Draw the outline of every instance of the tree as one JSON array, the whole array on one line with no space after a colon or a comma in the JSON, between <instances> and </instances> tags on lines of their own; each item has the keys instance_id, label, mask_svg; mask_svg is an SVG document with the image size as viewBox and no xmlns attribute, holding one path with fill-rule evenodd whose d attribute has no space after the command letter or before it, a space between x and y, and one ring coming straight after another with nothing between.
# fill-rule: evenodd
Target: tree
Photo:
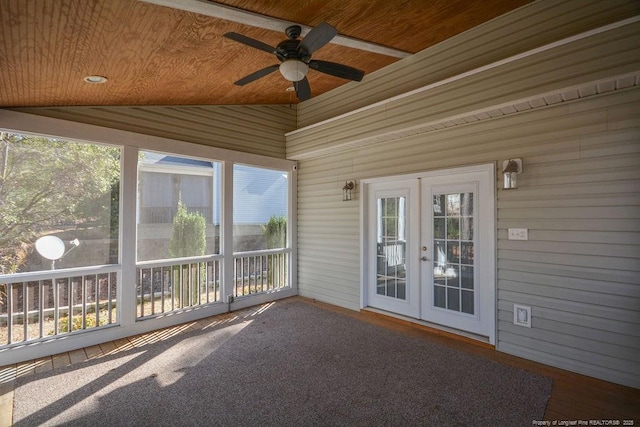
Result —
<instances>
[{"instance_id":1,"label":"tree","mask_svg":"<svg viewBox=\"0 0 640 427\"><path fill-rule=\"evenodd\" d=\"M265 240L267 250L268 249L286 248L287 215L272 215L267 223L261 226ZM268 260L267 265L268 270L267 274L270 285L274 287L283 285L287 277L287 263L284 254L267 255Z\"/></svg>"},{"instance_id":2,"label":"tree","mask_svg":"<svg viewBox=\"0 0 640 427\"><path fill-rule=\"evenodd\" d=\"M81 226L90 223L103 225L110 228L109 220L113 220L112 188L119 188L120 170L120 148L72 142L55 139L4 132L0 132L0 275L20 271L32 249L33 242L44 233L51 232L63 224Z\"/></svg>"},{"instance_id":3,"label":"tree","mask_svg":"<svg viewBox=\"0 0 640 427\"><path fill-rule=\"evenodd\" d=\"M262 231L265 238L266 249L283 248L286 246L287 216L285 215L272 215L267 223L262 225L261 226Z\"/></svg>"},{"instance_id":4,"label":"tree","mask_svg":"<svg viewBox=\"0 0 640 427\"><path fill-rule=\"evenodd\" d=\"M176 258L205 255L206 245L206 220L201 214L188 212L179 195L177 212L173 220L172 235L169 246L169 256ZM183 307L197 302L198 291L206 280L206 262L198 262L196 268L194 264L185 264L173 267L173 272L175 287L175 294Z\"/></svg>"},{"instance_id":5,"label":"tree","mask_svg":"<svg viewBox=\"0 0 640 427\"><path fill-rule=\"evenodd\" d=\"M189 213L186 207L182 202L179 196L177 213L173 219L173 226L169 249L170 256L174 258L205 255L206 246L206 222L204 217L198 213Z\"/></svg>"}]
</instances>

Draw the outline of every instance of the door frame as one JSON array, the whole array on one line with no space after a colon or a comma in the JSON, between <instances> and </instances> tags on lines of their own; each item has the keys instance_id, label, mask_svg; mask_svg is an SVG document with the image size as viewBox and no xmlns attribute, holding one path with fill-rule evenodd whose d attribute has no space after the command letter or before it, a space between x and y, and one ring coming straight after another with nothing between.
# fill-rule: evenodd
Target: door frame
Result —
<instances>
[{"instance_id":1,"label":"door frame","mask_svg":"<svg viewBox=\"0 0 640 427\"><path fill-rule=\"evenodd\" d=\"M388 182L463 174L468 173L484 173L490 183L484 190L490 205L491 217L482 220L486 226L488 251L492 254L491 259L488 263L488 281L486 291L493 295L488 298L487 306L483 309L490 318L491 325L488 336L489 343L495 345L496 341L497 327L497 235L496 226L497 222L496 179L496 162L476 165L433 170L410 174L387 176L363 179L360 182L360 308L365 309L369 300L368 287L368 273L371 262L368 258L369 250L368 236L369 224L372 219L369 216L369 185L375 183ZM406 319L418 323L425 322L417 318L406 317ZM438 325L429 323L429 325L438 329ZM444 330L451 330L446 326L440 326ZM422 206L422 200L418 200L418 206ZM465 331L464 336L470 336Z\"/></svg>"}]
</instances>

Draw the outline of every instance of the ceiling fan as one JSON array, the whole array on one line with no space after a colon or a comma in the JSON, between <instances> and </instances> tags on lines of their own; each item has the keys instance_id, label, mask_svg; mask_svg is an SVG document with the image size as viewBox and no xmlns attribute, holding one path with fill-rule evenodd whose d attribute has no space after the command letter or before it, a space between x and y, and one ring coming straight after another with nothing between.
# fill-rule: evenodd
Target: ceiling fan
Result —
<instances>
[{"instance_id":1,"label":"ceiling fan","mask_svg":"<svg viewBox=\"0 0 640 427\"><path fill-rule=\"evenodd\" d=\"M236 85L243 86L278 70L286 80L292 82L299 100L304 101L311 98L310 86L306 76L309 68L334 76L350 80L361 81L364 75L363 71L344 65L328 61L310 59L313 53L328 43L338 34L337 30L326 22L322 22L308 33L302 40L298 39L301 33L301 26L293 25L286 28L285 33L288 38L280 43L276 47L272 47L265 43L234 32L225 33L224 36L232 40L275 55L281 63L275 64L250 74L235 82Z\"/></svg>"}]
</instances>

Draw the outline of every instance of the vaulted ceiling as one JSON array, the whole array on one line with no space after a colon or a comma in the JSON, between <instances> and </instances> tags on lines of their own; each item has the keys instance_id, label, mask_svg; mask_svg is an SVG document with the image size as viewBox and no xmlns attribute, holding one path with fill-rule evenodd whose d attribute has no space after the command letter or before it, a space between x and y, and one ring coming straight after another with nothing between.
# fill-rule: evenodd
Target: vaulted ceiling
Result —
<instances>
[{"instance_id":1,"label":"vaulted ceiling","mask_svg":"<svg viewBox=\"0 0 640 427\"><path fill-rule=\"evenodd\" d=\"M215 1L201 0L0 0L0 107L87 105L204 105L227 104L284 104L296 101L295 95L286 90L292 85L276 72L242 87L234 85L235 81L259 69L279 63L275 56L225 38L223 34L229 32L240 33L274 46L286 38L282 30L292 23L303 25L303 31L324 21L337 29L339 37L313 54L313 58L340 63L371 73L399 60L525 4L532 0L221 0ZM312 95L316 96L349 82L311 69L308 74ZM89 84L82 79L89 75L106 76L108 81L102 84Z\"/></svg>"}]
</instances>

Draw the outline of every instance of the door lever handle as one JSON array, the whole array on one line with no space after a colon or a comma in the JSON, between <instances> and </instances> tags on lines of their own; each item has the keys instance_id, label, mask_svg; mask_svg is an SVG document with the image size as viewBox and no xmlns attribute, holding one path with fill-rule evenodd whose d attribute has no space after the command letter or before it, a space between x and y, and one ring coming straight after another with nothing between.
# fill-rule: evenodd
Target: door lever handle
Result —
<instances>
[{"instance_id":1,"label":"door lever handle","mask_svg":"<svg viewBox=\"0 0 640 427\"><path fill-rule=\"evenodd\" d=\"M429 259L425 256L423 256L419 259L422 261L429 261Z\"/></svg>"}]
</instances>

